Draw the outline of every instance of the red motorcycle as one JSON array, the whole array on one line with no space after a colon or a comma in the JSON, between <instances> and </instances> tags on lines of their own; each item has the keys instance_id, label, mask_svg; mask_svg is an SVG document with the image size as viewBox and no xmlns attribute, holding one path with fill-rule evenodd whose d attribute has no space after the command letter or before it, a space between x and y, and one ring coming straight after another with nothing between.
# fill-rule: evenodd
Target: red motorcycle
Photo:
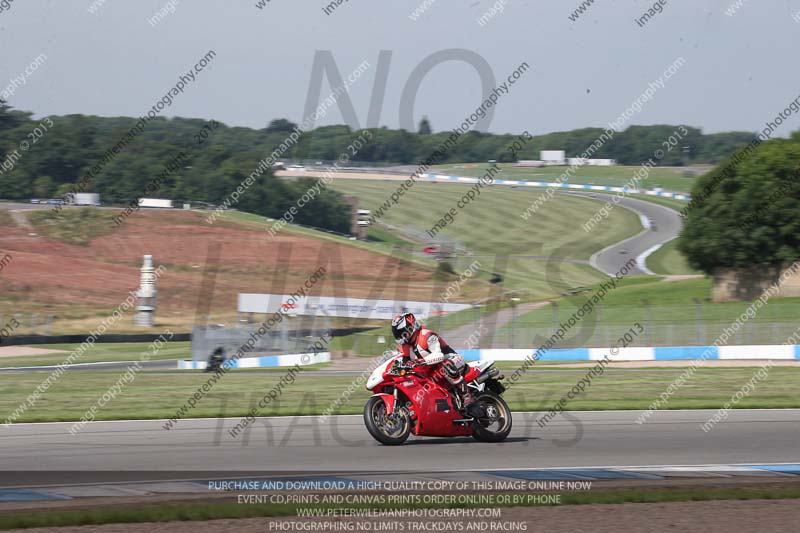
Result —
<instances>
[{"instance_id":1,"label":"red motorcycle","mask_svg":"<svg viewBox=\"0 0 800 533\"><path fill-rule=\"evenodd\" d=\"M503 379L493 361L470 363L464 379L476 405L469 408L475 416L467 415L460 395L452 392L438 365L406 365L402 363L402 356L398 355L377 367L367 381L366 388L374 393L365 406L364 419L368 432L379 442L386 445L399 445L406 441L409 435L445 437L470 436L481 442L501 442L508 436L512 427L511 411L501 396L506 388L499 381Z\"/></svg>"}]
</instances>

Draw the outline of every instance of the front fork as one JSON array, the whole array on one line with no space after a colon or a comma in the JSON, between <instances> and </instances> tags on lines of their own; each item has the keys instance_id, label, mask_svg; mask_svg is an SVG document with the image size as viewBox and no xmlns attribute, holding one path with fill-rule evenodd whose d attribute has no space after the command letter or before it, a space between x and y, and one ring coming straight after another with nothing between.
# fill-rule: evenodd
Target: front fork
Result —
<instances>
[{"instance_id":1,"label":"front fork","mask_svg":"<svg viewBox=\"0 0 800 533\"><path fill-rule=\"evenodd\" d=\"M386 407L386 414L387 418L394 417L398 416L398 409L397 409L400 404L401 400L399 395L400 391L395 387L392 396L384 395L384 399ZM414 415L414 411L407 407L406 415L413 419Z\"/></svg>"},{"instance_id":2,"label":"front fork","mask_svg":"<svg viewBox=\"0 0 800 533\"><path fill-rule=\"evenodd\" d=\"M451 387L450 389L453 400L453 404L457 411L462 411L463 407L463 401L462 399L463 391L458 390L454 387Z\"/></svg>"}]
</instances>

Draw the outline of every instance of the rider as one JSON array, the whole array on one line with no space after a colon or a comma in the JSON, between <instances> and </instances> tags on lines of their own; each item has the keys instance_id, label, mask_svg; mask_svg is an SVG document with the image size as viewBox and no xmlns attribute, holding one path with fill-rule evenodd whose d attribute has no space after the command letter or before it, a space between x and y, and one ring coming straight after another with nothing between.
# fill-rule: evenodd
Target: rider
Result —
<instances>
[{"instance_id":1,"label":"rider","mask_svg":"<svg viewBox=\"0 0 800 533\"><path fill-rule=\"evenodd\" d=\"M463 376L467 369L463 358L452 348L435 332L418 323L415 317L411 312L397 315L392 319L391 326L392 332L405 362L413 362L426 365L442 365L443 374L451 386L453 392L461 398L468 412L473 403L473 399L466 389Z\"/></svg>"}]
</instances>

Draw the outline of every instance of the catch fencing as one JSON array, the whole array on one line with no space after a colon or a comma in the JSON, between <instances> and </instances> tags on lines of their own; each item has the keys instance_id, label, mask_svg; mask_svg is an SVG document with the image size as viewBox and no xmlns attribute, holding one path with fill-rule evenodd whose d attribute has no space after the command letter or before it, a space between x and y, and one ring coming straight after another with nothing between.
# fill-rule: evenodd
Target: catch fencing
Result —
<instances>
[{"instance_id":1,"label":"catch fencing","mask_svg":"<svg viewBox=\"0 0 800 533\"><path fill-rule=\"evenodd\" d=\"M576 324L557 344L556 348L601 348L620 344L620 339L633 324L639 323L643 332L625 345L633 347L702 346L710 345L728 329L731 333L725 345L779 345L794 335L800 338L800 322L790 310L791 302L775 301L761 309L757 315L731 327L750 302L740 302L722 305L705 303L669 306L651 306L644 303L639 306L606 308L601 305L596 307L593 313ZM427 327L439 332L446 341L457 350L472 349L531 349L543 345L569 318L577 307L552 304L534 312L519 313L513 308L506 322L497 322L492 313L476 313L474 320L454 326L448 317L434 317L423 321ZM371 355L382 353L393 340L384 333L363 333L355 336L353 351L358 355Z\"/></svg>"},{"instance_id":2,"label":"catch fencing","mask_svg":"<svg viewBox=\"0 0 800 533\"><path fill-rule=\"evenodd\" d=\"M53 331L53 324L56 318L54 315L34 314L5 314L0 313L0 328L9 323L13 319L20 325L14 328L14 335L19 335L23 334L30 335L51 335Z\"/></svg>"},{"instance_id":3,"label":"catch fencing","mask_svg":"<svg viewBox=\"0 0 800 533\"><path fill-rule=\"evenodd\" d=\"M332 330L330 320L326 317L315 320L311 317L295 317L290 319L285 319L262 335L258 334L260 323L240 322L230 325L195 326L192 330L192 340L191 347L193 361L207 361L212 353L219 348L224 349L226 357L230 357L250 339L254 339L254 344L245 357L255 357L314 352L309 348L321 339L330 339Z\"/></svg>"}]
</instances>

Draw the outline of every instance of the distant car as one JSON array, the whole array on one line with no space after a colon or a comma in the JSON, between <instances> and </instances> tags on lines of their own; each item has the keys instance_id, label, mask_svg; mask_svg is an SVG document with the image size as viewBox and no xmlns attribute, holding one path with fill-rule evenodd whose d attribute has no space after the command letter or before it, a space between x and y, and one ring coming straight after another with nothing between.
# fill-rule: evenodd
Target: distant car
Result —
<instances>
[{"instance_id":1,"label":"distant car","mask_svg":"<svg viewBox=\"0 0 800 533\"><path fill-rule=\"evenodd\" d=\"M56 205L60 205L64 204L64 201L61 199L49 199L48 201L47 199L47 204Z\"/></svg>"},{"instance_id":2,"label":"distant car","mask_svg":"<svg viewBox=\"0 0 800 533\"><path fill-rule=\"evenodd\" d=\"M628 250L626 249L622 249L618 252L621 254L627 254L628 252Z\"/></svg>"},{"instance_id":3,"label":"distant car","mask_svg":"<svg viewBox=\"0 0 800 533\"><path fill-rule=\"evenodd\" d=\"M439 252L439 247L437 246L427 246L423 248L423 252L427 254L435 254Z\"/></svg>"},{"instance_id":4,"label":"distant car","mask_svg":"<svg viewBox=\"0 0 800 533\"><path fill-rule=\"evenodd\" d=\"M32 204L38 204L42 202L38 199L34 198L35 199L31 199L30 202Z\"/></svg>"},{"instance_id":5,"label":"distant car","mask_svg":"<svg viewBox=\"0 0 800 533\"><path fill-rule=\"evenodd\" d=\"M305 167L304 167L300 165L289 165L287 169L292 170L305 171Z\"/></svg>"}]
</instances>

